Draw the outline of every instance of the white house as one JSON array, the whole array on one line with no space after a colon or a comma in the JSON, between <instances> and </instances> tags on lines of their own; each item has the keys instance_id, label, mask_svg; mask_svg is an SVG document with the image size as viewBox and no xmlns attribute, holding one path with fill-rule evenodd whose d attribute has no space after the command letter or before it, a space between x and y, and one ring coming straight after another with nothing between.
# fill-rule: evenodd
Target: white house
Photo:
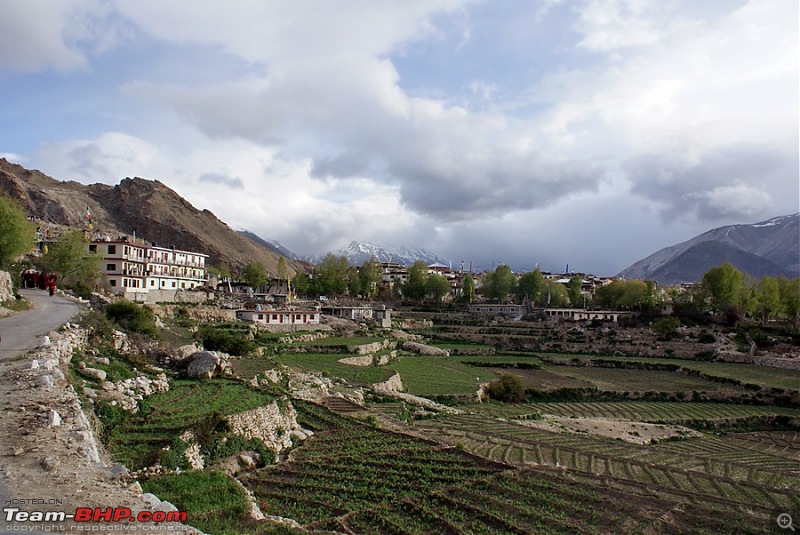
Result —
<instances>
[{"instance_id":1,"label":"white house","mask_svg":"<svg viewBox=\"0 0 800 535\"><path fill-rule=\"evenodd\" d=\"M320 311L316 310L264 310L258 309L252 310L246 309L236 310L236 316L238 320L266 325L312 325L320 323Z\"/></svg>"},{"instance_id":2,"label":"white house","mask_svg":"<svg viewBox=\"0 0 800 535\"><path fill-rule=\"evenodd\" d=\"M147 288L155 290L171 290L190 289L204 285L207 279L206 272L206 263L207 255L199 253L155 246L150 246L147 253Z\"/></svg>"},{"instance_id":3,"label":"white house","mask_svg":"<svg viewBox=\"0 0 800 535\"><path fill-rule=\"evenodd\" d=\"M102 256L101 273L106 276L112 291L132 301L146 302L171 301L179 291L193 289L204 285L207 279L206 264L207 255L199 253L155 246L134 237L122 236L115 239L94 239L88 246L89 252Z\"/></svg>"},{"instance_id":4,"label":"white house","mask_svg":"<svg viewBox=\"0 0 800 535\"><path fill-rule=\"evenodd\" d=\"M113 292L120 294L127 299L134 301L144 301L147 291L146 283L147 275L147 244L141 240L137 240L122 236L115 240L95 241L89 244L89 251L102 256L101 273L105 275Z\"/></svg>"}]
</instances>

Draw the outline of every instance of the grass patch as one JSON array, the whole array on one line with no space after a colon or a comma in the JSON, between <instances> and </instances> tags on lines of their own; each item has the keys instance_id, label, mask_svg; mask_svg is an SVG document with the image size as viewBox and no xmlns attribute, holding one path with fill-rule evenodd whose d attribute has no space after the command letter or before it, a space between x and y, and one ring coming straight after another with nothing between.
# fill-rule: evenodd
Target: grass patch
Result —
<instances>
[{"instance_id":1,"label":"grass patch","mask_svg":"<svg viewBox=\"0 0 800 535\"><path fill-rule=\"evenodd\" d=\"M7 309L15 312L19 312L29 310L31 307L31 302L27 299L21 296L19 298L0 302L0 306Z\"/></svg>"},{"instance_id":2,"label":"grass patch","mask_svg":"<svg viewBox=\"0 0 800 535\"><path fill-rule=\"evenodd\" d=\"M329 376L343 379L354 385L368 385L384 381L394 374L389 367L377 367L373 366L367 367L353 366L337 362L346 356L341 354L281 354L274 357L274 361L292 368L296 368L311 372L320 372Z\"/></svg>"},{"instance_id":3,"label":"grass patch","mask_svg":"<svg viewBox=\"0 0 800 535\"><path fill-rule=\"evenodd\" d=\"M400 374L403 383L409 393L421 396L453 395L458 396L474 396L480 384L497 378L498 374L486 369L467 365L456 359L446 357L424 356L404 356L391 366Z\"/></svg>"},{"instance_id":4,"label":"grass patch","mask_svg":"<svg viewBox=\"0 0 800 535\"><path fill-rule=\"evenodd\" d=\"M725 383L712 382L704 379L670 371L627 369L592 367L558 366L547 366L546 371L557 375L561 375L594 384L602 391L659 392L686 392L696 391L745 392L744 387Z\"/></svg>"},{"instance_id":5,"label":"grass patch","mask_svg":"<svg viewBox=\"0 0 800 535\"><path fill-rule=\"evenodd\" d=\"M266 533L247 517L249 503L244 491L232 478L218 471L201 472L191 471L178 474L155 477L141 482L143 490L154 494L163 500L169 501L180 510L187 512L187 524L199 528L204 532L225 535L256 533Z\"/></svg>"}]
</instances>

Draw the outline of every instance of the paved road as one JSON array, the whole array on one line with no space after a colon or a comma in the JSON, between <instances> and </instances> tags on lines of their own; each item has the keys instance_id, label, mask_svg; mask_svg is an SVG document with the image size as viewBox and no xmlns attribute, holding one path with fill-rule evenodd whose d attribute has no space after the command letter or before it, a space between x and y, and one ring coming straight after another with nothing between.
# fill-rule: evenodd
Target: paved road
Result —
<instances>
[{"instance_id":1,"label":"paved road","mask_svg":"<svg viewBox=\"0 0 800 535\"><path fill-rule=\"evenodd\" d=\"M74 317L80 308L75 303L57 295L50 297L46 291L29 289L21 289L20 293L33 302L33 308L27 311L17 313L12 316L0 319L0 362L8 363L22 356L29 350L37 346L40 338L49 332L56 329ZM0 479L0 499L5 507L5 500L13 497L4 483ZM7 385L0 383L0 392L6 393ZM7 523L3 523L0 527L0 533L6 533L3 529ZM28 531L32 535L38 535L42 532ZM0 429L0 433L10 432L6 429Z\"/></svg>"},{"instance_id":2,"label":"paved road","mask_svg":"<svg viewBox=\"0 0 800 535\"><path fill-rule=\"evenodd\" d=\"M57 295L50 297L46 291L30 289L21 289L20 293L33 302L33 309L17 313L12 316L0 319L0 360L13 360L37 345L39 338L56 329L74 317L79 310L77 304Z\"/></svg>"}]
</instances>

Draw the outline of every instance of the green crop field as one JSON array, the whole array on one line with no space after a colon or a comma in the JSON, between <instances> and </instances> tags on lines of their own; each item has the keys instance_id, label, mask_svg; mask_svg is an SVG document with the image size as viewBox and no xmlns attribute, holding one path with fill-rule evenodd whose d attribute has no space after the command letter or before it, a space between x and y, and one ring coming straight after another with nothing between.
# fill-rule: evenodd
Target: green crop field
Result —
<instances>
[{"instance_id":1,"label":"green crop field","mask_svg":"<svg viewBox=\"0 0 800 535\"><path fill-rule=\"evenodd\" d=\"M337 354L292 353L274 356L274 361L292 368L299 369L310 372L320 372L332 377L341 378L355 385L369 385L384 381L395 373L388 367L367 366L369 367L356 366L340 363L339 360L349 355Z\"/></svg>"},{"instance_id":2,"label":"green crop field","mask_svg":"<svg viewBox=\"0 0 800 535\"><path fill-rule=\"evenodd\" d=\"M765 388L775 388L795 390L800 390L800 371L740 363L709 362L679 359L636 357L595 356L554 354L541 354L543 359L555 362L566 362L576 359L584 361L600 360L627 363L662 364L678 366L717 377L736 380L746 384L753 384Z\"/></svg>"},{"instance_id":3,"label":"green crop field","mask_svg":"<svg viewBox=\"0 0 800 535\"><path fill-rule=\"evenodd\" d=\"M390 366L400 374L404 385L411 394L422 396L451 395L468 396L474 396L480 384L496 378L497 374L487 369L464 364L457 359L445 357L421 356L404 356Z\"/></svg>"},{"instance_id":4,"label":"green crop field","mask_svg":"<svg viewBox=\"0 0 800 535\"><path fill-rule=\"evenodd\" d=\"M740 386L708 380L672 371L644 370L595 367L559 366L548 365L545 370L551 373L595 384L601 391L658 392L681 392L704 391L744 393L745 389Z\"/></svg>"},{"instance_id":5,"label":"green crop field","mask_svg":"<svg viewBox=\"0 0 800 535\"><path fill-rule=\"evenodd\" d=\"M537 445L527 434L517 441L495 424L479 430L485 423L467 419L458 423L466 424L463 446L447 448L430 441L373 428L343 417L325 417L323 408L304 403L297 408L315 426L316 434L297 448L287 462L244 475L241 480L253 492L262 509L271 514L293 518L309 529L356 533L556 533L573 532L588 533L637 532L682 533L759 532L773 519L776 506L792 505L792 498L786 490L768 498L761 485L698 472L694 477L685 470L651 466L638 460L613 457L613 448L592 455L583 453L568 442ZM478 456L467 453L482 442L493 444ZM649 487L656 480L662 487L656 496ZM559 461L574 472L552 467ZM431 421L427 430L445 430ZM748 507L730 509L733 500Z\"/></svg>"},{"instance_id":6,"label":"green crop field","mask_svg":"<svg viewBox=\"0 0 800 535\"><path fill-rule=\"evenodd\" d=\"M186 380L173 381L169 392L154 395L141 402L139 413L129 414L119 409L113 410L107 409L107 418L101 417L106 445L116 461L124 463L131 468L138 468L152 464L158 457L159 450L168 445L184 431L212 414L228 415L246 411L272 402L276 398L263 390L257 390L238 382L222 379L205 382Z\"/></svg>"},{"instance_id":7,"label":"green crop field","mask_svg":"<svg viewBox=\"0 0 800 535\"><path fill-rule=\"evenodd\" d=\"M567 417L620 419L644 422L679 422L689 420L707 420L711 421L753 417L776 416L786 416L800 418L800 409L768 406L746 405L723 403L693 402L651 402L629 401L627 402L577 402L510 404L492 403L462 405L458 408L489 416L511 418L538 412L551 415Z\"/></svg>"}]
</instances>

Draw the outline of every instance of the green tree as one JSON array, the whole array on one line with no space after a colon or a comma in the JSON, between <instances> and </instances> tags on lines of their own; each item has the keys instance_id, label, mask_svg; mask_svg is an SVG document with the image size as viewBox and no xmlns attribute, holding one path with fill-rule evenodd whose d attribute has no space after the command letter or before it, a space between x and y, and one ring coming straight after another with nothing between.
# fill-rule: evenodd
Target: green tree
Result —
<instances>
[{"instance_id":1,"label":"green tree","mask_svg":"<svg viewBox=\"0 0 800 535\"><path fill-rule=\"evenodd\" d=\"M494 271L487 273L484 279L484 294L488 299L504 302L515 290L515 278L509 266L501 263Z\"/></svg>"},{"instance_id":2,"label":"green tree","mask_svg":"<svg viewBox=\"0 0 800 535\"><path fill-rule=\"evenodd\" d=\"M278 261L277 267L277 271L279 280L283 281L287 280L289 275L286 261L285 257L281 256Z\"/></svg>"},{"instance_id":3,"label":"green tree","mask_svg":"<svg viewBox=\"0 0 800 535\"><path fill-rule=\"evenodd\" d=\"M539 298L543 284L543 276L538 266L537 266L533 272L527 272L521 276L517 286L516 294L520 302L526 297L535 303Z\"/></svg>"},{"instance_id":4,"label":"green tree","mask_svg":"<svg viewBox=\"0 0 800 535\"><path fill-rule=\"evenodd\" d=\"M547 307L565 307L568 303L568 297L566 288L560 283L550 280L545 280L543 284L539 298L539 301Z\"/></svg>"},{"instance_id":5,"label":"green tree","mask_svg":"<svg viewBox=\"0 0 800 535\"><path fill-rule=\"evenodd\" d=\"M0 266L6 267L21 255L33 249L35 241L35 226L29 222L23 210L11 198L4 194L0 194Z\"/></svg>"},{"instance_id":6,"label":"green tree","mask_svg":"<svg viewBox=\"0 0 800 535\"><path fill-rule=\"evenodd\" d=\"M428 266L422 261L417 261L408 269L408 277L402 288L402 293L405 298L415 301L423 301L427 291L426 284L428 276Z\"/></svg>"},{"instance_id":7,"label":"green tree","mask_svg":"<svg viewBox=\"0 0 800 535\"><path fill-rule=\"evenodd\" d=\"M800 319L800 278L789 280L787 277L783 276L778 279L781 308L782 312L793 325L796 330Z\"/></svg>"},{"instance_id":8,"label":"green tree","mask_svg":"<svg viewBox=\"0 0 800 535\"><path fill-rule=\"evenodd\" d=\"M91 287L100 277L100 266L102 262L102 257L96 254L90 253L88 249L89 243L81 231L74 230L62 235L59 240L50 247L47 254L42 258L44 266L57 275L65 286L82 285Z\"/></svg>"},{"instance_id":9,"label":"green tree","mask_svg":"<svg viewBox=\"0 0 800 535\"><path fill-rule=\"evenodd\" d=\"M310 295L310 279L308 274L304 272L298 272L292 281L292 283L297 294L300 295L306 296Z\"/></svg>"},{"instance_id":10,"label":"green tree","mask_svg":"<svg viewBox=\"0 0 800 535\"><path fill-rule=\"evenodd\" d=\"M269 274L266 269L266 267L261 263L256 261L248 263L243 269L242 276L244 281L254 290L260 289L267 285L269 278Z\"/></svg>"},{"instance_id":11,"label":"green tree","mask_svg":"<svg viewBox=\"0 0 800 535\"><path fill-rule=\"evenodd\" d=\"M582 305L582 298L581 289L583 281L581 277L576 275L572 277L569 281L567 285L567 290L568 298L572 306L575 307Z\"/></svg>"},{"instance_id":12,"label":"green tree","mask_svg":"<svg viewBox=\"0 0 800 535\"><path fill-rule=\"evenodd\" d=\"M757 310L761 318L762 323L766 325L769 319L774 317L781 312L781 300L779 283L775 278L769 277L764 277L753 287L753 300Z\"/></svg>"},{"instance_id":13,"label":"green tree","mask_svg":"<svg viewBox=\"0 0 800 535\"><path fill-rule=\"evenodd\" d=\"M727 261L719 266L709 269L704 275L701 282L701 288L711 299L712 308L716 311L720 311L727 307L731 307L737 310L741 310L743 301L744 283L744 277L742 273Z\"/></svg>"},{"instance_id":14,"label":"green tree","mask_svg":"<svg viewBox=\"0 0 800 535\"><path fill-rule=\"evenodd\" d=\"M645 306L648 301L648 286L646 282L639 280L633 280L625 282L624 290L620 299L619 305L624 308L641 310Z\"/></svg>"},{"instance_id":15,"label":"green tree","mask_svg":"<svg viewBox=\"0 0 800 535\"><path fill-rule=\"evenodd\" d=\"M383 278L383 270L381 264L371 258L369 261L365 261L359 269L360 289L360 293L365 297L369 299L375 298L378 294L380 290L380 284Z\"/></svg>"},{"instance_id":16,"label":"green tree","mask_svg":"<svg viewBox=\"0 0 800 535\"><path fill-rule=\"evenodd\" d=\"M462 286L462 294L461 296L463 300L469 303L473 302L475 298L475 284L474 279L471 274L466 274L463 279Z\"/></svg>"},{"instance_id":17,"label":"green tree","mask_svg":"<svg viewBox=\"0 0 800 535\"><path fill-rule=\"evenodd\" d=\"M603 308L611 309L615 309L619 308L622 301L622 297L625 291L627 281L620 280L616 280L597 289L595 293L595 303Z\"/></svg>"},{"instance_id":18,"label":"green tree","mask_svg":"<svg viewBox=\"0 0 800 535\"><path fill-rule=\"evenodd\" d=\"M319 294L344 295L348 288L349 279L348 274L350 266L346 257L342 256L337 256L329 252L315 270L314 277L317 291Z\"/></svg>"},{"instance_id":19,"label":"green tree","mask_svg":"<svg viewBox=\"0 0 800 535\"><path fill-rule=\"evenodd\" d=\"M447 278L438 274L430 274L427 279L426 284L426 294L431 297L434 301L439 302L443 300L450 292L451 286Z\"/></svg>"},{"instance_id":20,"label":"green tree","mask_svg":"<svg viewBox=\"0 0 800 535\"><path fill-rule=\"evenodd\" d=\"M348 286L348 294L353 297L356 297L362 295L361 288L361 282L358 269L354 267L350 267L347 272Z\"/></svg>"}]
</instances>

